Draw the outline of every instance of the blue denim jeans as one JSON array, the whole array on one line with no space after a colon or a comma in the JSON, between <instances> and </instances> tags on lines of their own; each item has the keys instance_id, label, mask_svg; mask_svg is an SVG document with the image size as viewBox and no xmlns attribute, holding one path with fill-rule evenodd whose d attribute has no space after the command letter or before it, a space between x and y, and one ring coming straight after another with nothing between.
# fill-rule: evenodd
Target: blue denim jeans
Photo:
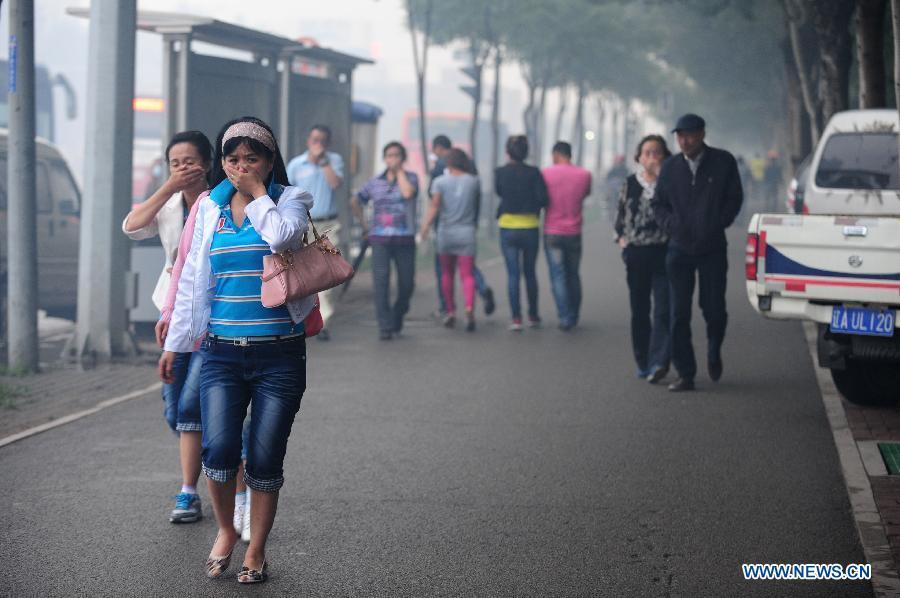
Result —
<instances>
[{"instance_id":1,"label":"blue denim jeans","mask_svg":"<svg viewBox=\"0 0 900 598\"><path fill-rule=\"evenodd\" d=\"M560 323L567 326L573 326L577 324L579 317L582 298L582 289L579 272L582 250L582 244L581 235L545 235L544 246L550 275L552 290L558 313Z\"/></svg>"},{"instance_id":2,"label":"blue denim jeans","mask_svg":"<svg viewBox=\"0 0 900 598\"><path fill-rule=\"evenodd\" d=\"M520 282L520 276L524 274L528 304L528 317L534 320L539 319L538 310L538 286L536 274L536 264L540 241L539 228L527 229L514 229L500 228L500 240L501 250L505 260L508 278L508 293L512 319L521 319Z\"/></svg>"},{"instance_id":3,"label":"blue denim jeans","mask_svg":"<svg viewBox=\"0 0 900 598\"><path fill-rule=\"evenodd\" d=\"M178 432L184 431L195 432L201 432L200 386L200 373L203 361L202 357L198 352L192 353L177 353L173 365L173 373L175 381L171 384L164 384L162 388L162 397L164 401L164 413L166 421L172 430Z\"/></svg>"},{"instance_id":4,"label":"blue denim jeans","mask_svg":"<svg viewBox=\"0 0 900 598\"><path fill-rule=\"evenodd\" d=\"M251 411L246 442L245 482L254 490L273 493L283 486L283 462L292 425L306 387L306 355L305 338L299 338L259 345L242 346L205 340L202 349L205 359L201 377L201 410L203 421L202 458L204 472L212 481L223 482L235 478L241 458L243 423L249 406Z\"/></svg>"}]
</instances>

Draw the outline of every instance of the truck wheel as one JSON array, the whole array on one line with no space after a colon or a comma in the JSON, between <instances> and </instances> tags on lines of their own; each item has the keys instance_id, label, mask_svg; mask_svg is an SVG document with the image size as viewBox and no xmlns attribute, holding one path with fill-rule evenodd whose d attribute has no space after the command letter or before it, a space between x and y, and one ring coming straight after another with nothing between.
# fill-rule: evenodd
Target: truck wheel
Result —
<instances>
[{"instance_id":1,"label":"truck wheel","mask_svg":"<svg viewBox=\"0 0 900 598\"><path fill-rule=\"evenodd\" d=\"M900 402L900 368L895 363L873 362L860 362L848 359L845 370L831 369L832 378L838 390L851 403L870 406L892 406Z\"/></svg>"}]
</instances>

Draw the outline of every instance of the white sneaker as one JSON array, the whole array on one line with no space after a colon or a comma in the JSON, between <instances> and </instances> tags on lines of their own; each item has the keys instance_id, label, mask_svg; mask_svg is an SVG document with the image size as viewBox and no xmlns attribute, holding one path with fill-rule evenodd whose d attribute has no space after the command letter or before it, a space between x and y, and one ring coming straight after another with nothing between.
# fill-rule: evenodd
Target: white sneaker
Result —
<instances>
[{"instance_id":1,"label":"white sneaker","mask_svg":"<svg viewBox=\"0 0 900 598\"><path fill-rule=\"evenodd\" d=\"M233 516L233 525L236 533L241 534L244 526L244 516L246 508L246 494L240 495L235 495L235 504Z\"/></svg>"},{"instance_id":2,"label":"white sneaker","mask_svg":"<svg viewBox=\"0 0 900 598\"><path fill-rule=\"evenodd\" d=\"M241 536L242 541L246 543L250 543L251 523L251 496L250 491L248 488L243 517L243 522Z\"/></svg>"}]
</instances>

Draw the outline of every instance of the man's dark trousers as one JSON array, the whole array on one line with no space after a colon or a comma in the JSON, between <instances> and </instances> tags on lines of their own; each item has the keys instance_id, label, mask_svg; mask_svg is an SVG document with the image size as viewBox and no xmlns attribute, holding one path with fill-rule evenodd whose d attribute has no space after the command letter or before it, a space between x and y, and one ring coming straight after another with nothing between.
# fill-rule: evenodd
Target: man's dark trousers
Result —
<instances>
[{"instance_id":1,"label":"man's dark trousers","mask_svg":"<svg viewBox=\"0 0 900 598\"><path fill-rule=\"evenodd\" d=\"M667 271L670 285L672 362L681 378L691 380L695 379L697 368L691 337L691 314L695 278L699 278L699 304L707 325L707 356L709 361L719 361L721 348L725 333L727 321L725 294L727 285L727 255L724 249L701 255L690 255L670 245L666 261Z\"/></svg>"},{"instance_id":2,"label":"man's dark trousers","mask_svg":"<svg viewBox=\"0 0 900 598\"><path fill-rule=\"evenodd\" d=\"M381 332L399 333L403 326L404 315L409 311L410 299L414 291L416 246L412 244L378 244L372 243L372 262L376 315ZM391 260L396 264L398 283L396 300L392 307L390 299Z\"/></svg>"}]
</instances>

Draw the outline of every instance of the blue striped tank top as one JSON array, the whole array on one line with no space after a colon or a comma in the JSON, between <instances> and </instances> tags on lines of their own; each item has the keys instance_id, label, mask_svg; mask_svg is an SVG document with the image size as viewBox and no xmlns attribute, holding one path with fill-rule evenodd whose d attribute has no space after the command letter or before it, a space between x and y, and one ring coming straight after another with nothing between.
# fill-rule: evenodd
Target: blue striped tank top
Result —
<instances>
[{"instance_id":1,"label":"blue striped tank top","mask_svg":"<svg viewBox=\"0 0 900 598\"><path fill-rule=\"evenodd\" d=\"M215 279L215 293L212 301L209 325L211 334L232 337L244 337L286 335L303 332L303 323L293 323L286 307L268 308L261 304L261 276L263 268L263 257L271 252L269 247L246 216L241 227L236 226L233 220L230 206L231 193L212 194L212 198L220 207L220 214L210 248L211 271Z\"/></svg>"}]
</instances>

